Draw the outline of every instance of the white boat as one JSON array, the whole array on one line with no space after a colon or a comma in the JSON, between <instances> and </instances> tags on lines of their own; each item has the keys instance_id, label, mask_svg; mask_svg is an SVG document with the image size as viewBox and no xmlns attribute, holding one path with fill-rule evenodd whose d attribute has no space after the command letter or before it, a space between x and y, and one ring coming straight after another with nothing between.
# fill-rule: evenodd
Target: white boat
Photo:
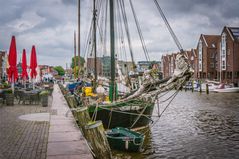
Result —
<instances>
[{"instance_id":1,"label":"white boat","mask_svg":"<svg viewBox=\"0 0 239 159\"><path fill-rule=\"evenodd\" d=\"M201 90L202 92L206 92L206 84L208 84L209 93L210 92L214 92L215 90L218 86L218 85L211 83L205 83L201 84ZM200 91L200 86L198 84L194 84L194 91Z\"/></svg>"},{"instance_id":2,"label":"white boat","mask_svg":"<svg viewBox=\"0 0 239 159\"><path fill-rule=\"evenodd\" d=\"M217 87L219 88L214 89L215 92L222 93L239 93L239 87L232 87L226 86L223 84L221 84Z\"/></svg>"}]
</instances>

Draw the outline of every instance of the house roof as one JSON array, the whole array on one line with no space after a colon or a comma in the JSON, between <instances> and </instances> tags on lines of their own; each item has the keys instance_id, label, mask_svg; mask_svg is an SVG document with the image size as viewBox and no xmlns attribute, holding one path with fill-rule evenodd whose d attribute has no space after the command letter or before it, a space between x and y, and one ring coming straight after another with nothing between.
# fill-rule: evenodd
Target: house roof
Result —
<instances>
[{"instance_id":1,"label":"house roof","mask_svg":"<svg viewBox=\"0 0 239 159\"><path fill-rule=\"evenodd\" d=\"M197 57L196 50L197 49L192 49L192 50L194 57Z\"/></svg>"},{"instance_id":2,"label":"house roof","mask_svg":"<svg viewBox=\"0 0 239 159\"><path fill-rule=\"evenodd\" d=\"M239 27L225 27L227 28L230 35L230 37L231 35L233 40L238 39L239 41Z\"/></svg>"},{"instance_id":3,"label":"house roof","mask_svg":"<svg viewBox=\"0 0 239 159\"><path fill-rule=\"evenodd\" d=\"M216 48L217 46L218 41L220 41L221 37L220 35L206 35L202 34L202 37L207 47L212 48Z\"/></svg>"}]
</instances>

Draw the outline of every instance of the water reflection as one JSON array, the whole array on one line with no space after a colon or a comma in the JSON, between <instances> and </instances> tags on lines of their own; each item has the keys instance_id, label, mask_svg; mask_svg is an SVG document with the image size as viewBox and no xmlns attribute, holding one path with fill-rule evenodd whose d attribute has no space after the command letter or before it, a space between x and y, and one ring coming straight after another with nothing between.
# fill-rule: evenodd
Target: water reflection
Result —
<instances>
[{"instance_id":1,"label":"water reflection","mask_svg":"<svg viewBox=\"0 0 239 159\"><path fill-rule=\"evenodd\" d=\"M122 157L137 159L146 158L150 159L155 158L236 158L239 154L239 94L222 94L210 93L209 95L189 92L180 92L173 102L160 119L151 130L147 133L144 146L144 151L140 153L128 153L118 152L118 154L122 154ZM166 104L167 103L160 105L160 111L162 111ZM154 110L154 115L157 115L157 109Z\"/></svg>"}]
</instances>

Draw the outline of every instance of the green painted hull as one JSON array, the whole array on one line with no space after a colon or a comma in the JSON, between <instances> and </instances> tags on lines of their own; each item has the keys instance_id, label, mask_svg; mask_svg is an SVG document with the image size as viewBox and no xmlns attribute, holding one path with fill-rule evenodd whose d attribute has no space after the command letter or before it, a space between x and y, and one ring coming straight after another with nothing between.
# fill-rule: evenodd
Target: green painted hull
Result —
<instances>
[{"instance_id":1,"label":"green painted hull","mask_svg":"<svg viewBox=\"0 0 239 159\"><path fill-rule=\"evenodd\" d=\"M124 151L135 152L139 152L142 148L142 147L144 140L144 135L142 135L139 133L132 131L129 130L129 129L117 127L118 128L112 129L113 130L107 132L106 134L109 144L111 148L112 149Z\"/></svg>"},{"instance_id":2,"label":"green painted hull","mask_svg":"<svg viewBox=\"0 0 239 159\"><path fill-rule=\"evenodd\" d=\"M96 118L96 120L101 120L103 124L105 129L111 129L116 127L133 128L139 128L148 126L148 125L152 120L151 121L151 116L153 112L154 107L154 103L147 103L143 101L136 100L133 100L122 103L121 102L114 104L104 105L100 105L97 109L97 113L95 111L96 107L97 106L93 105L89 107L89 113L92 118L93 114L97 114ZM142 113L144 115L140 116L138 116Z\"/></svg>"}]
</instances>

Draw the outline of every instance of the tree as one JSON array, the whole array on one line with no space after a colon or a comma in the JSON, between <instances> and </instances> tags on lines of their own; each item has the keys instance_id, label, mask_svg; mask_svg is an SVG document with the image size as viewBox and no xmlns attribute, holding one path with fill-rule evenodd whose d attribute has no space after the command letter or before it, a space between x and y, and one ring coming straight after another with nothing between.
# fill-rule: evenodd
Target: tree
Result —
<instances>
[{"instance_id":1,"label":"tree","mask_svg":"<svg viewBox=\"0 0 239 159\"><path fill-rule=\"evenodd\" d=\"M57 66L53 68L58 72L58 75L63 76L65 74L65 70L61 67L63 66Z\"/></svg>"},{"instance_id":2,"label":"tree","mask_svg":"<svg viewBox=\"0 0 239 159\"><path fill-rule=\"evenodd\" d=\"M78 66L78 59L79 59L77 55L74 59L74 57L72 57L71 68L74 69L74 66L75 60L74 60L76 57L76 66ZM80 65L82 69L84 66L85 61L84 58L80 57Z\"/></svg>"}]
</instances>

